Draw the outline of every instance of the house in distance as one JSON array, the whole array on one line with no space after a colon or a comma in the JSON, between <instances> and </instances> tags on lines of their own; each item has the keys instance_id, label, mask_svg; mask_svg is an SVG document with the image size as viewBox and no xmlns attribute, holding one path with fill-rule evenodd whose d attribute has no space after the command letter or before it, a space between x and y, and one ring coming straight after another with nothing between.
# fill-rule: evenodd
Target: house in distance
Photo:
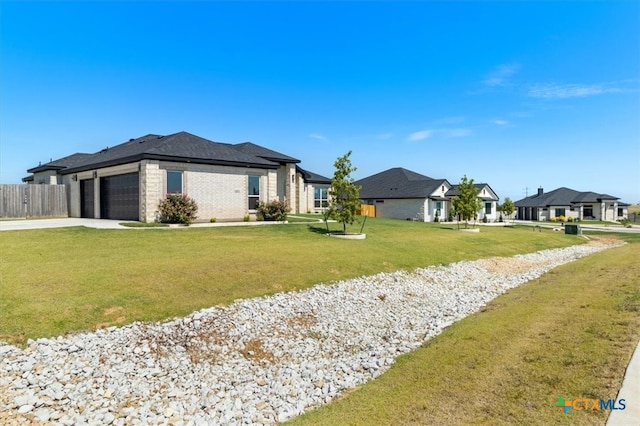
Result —
<instances>
[{"instance_id":1,"label":"house in distance","mask_svg":"<svg viewBox=\"0 0 640 426\"><path fill-rule=\"evenodd\" d=\"M437 216L439 221L446 221L453 206L453 199L459 195L457 185L450 184L447 179L435 179L403 168L396 167L353 182L361 186L360 197L364 204L375 206L375 216L398 219L415 220L427 222L434 222ZM478 213L478 220L486 219L491 222L497 219L497 205L499 198L487 183L474 184L478 192L478 196L482 202L482 207Z\"/></svg>"}]
</instances>

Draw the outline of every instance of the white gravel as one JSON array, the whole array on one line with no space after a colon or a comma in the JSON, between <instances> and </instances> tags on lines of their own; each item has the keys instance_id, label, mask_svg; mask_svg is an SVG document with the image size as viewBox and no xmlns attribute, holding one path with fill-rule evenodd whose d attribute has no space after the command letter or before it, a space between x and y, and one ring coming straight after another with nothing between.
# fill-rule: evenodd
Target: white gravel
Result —
<instances>
[{"instance_id":1,"label":"white gravel","mask_svg":"<svg viewBox=\"0 0 640 426\"><path fill-rule=\"evenodd\" d=\"M606 248L602 246L581 245L506 258L498 258L418 269L412 272L384 273L272 296L238 301L228 307L216 307L195 312L188 317L162 323L141 323L55 338L30 341L24 350L0 342L0 422L10 424L28 420L67 425L135 424L273 424L301 414L309 408L327 403L346 390L379 376L391 366L397 356L415 349L454 322L477 311L489 301L510 289L538 277L554 267Z\"/></svg>"}]
</instances>

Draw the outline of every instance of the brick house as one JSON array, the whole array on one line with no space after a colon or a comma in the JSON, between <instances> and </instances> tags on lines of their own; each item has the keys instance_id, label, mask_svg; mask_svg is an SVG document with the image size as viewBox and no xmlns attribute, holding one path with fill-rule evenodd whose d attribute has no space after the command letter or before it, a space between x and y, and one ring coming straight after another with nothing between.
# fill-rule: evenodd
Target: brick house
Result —
<instances>
[{"instance_id":1,"label":"brick house","mask_svg":"<svg viewBox=\"0 0 640 426\"><path fill-rule=\"evenodd\" d=\"M452 205L452 201L458 194L457 185L452 185L445 179L435 179L400 167L387 170L353 182L361 186L360 197L365 204L375 206L375 215L379 217L414 220L429 222L435 221L436 215L441 222L447 220ZM497 207L498 197L488 184L474 184L478 191L478 196L482 202L482 208L478 213L478 219L495 220Z\"/></svg>"},{"instance_id":2,"label":"brick house","mask_svg":"<svg viewBox=\"0 0 640 426\"><path fill-rule=\"evenodd\" d=\"M152 222L158 219L158 203L169 193L186 193L198 203L198 216L202 221L214 217L219 220L238 220L247 215L255 216L258 201L266 202L274 200L287 201L293 213L304 213L308 211L321 211L314 206L323 200L315 200L314 196L320 189L329 187L330 179L303 170L298 166L299 160L252 143L231 144L214 142L186 132L180 132L166 136L149 134L91 154L78 153L29 169L32 174L22 180L34 184L63 184L68 186L70 217L78 217L133 220Z\"/></svg>"},{"instance_id":3,"label":"brick house","mask_svg":"<svg viewBox=\"0 0 640 426\"><path fill-rule=\"evenodd\" d=\"M564 187L548 192L544 192L543 188L539 188L536 194L514 202L517 210L517 219L524 220L543 221L562 216L580 220L591 220L614 221L627 218L629 204L619 201L619 197L587 191L583 192Z\"/></svg>"}]
</instances>

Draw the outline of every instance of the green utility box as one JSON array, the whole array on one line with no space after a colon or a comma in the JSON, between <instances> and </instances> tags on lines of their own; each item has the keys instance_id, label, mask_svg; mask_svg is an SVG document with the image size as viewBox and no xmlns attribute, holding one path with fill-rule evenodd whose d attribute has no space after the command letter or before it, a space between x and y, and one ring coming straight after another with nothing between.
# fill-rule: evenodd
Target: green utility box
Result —
<instances>
[{"instance_id":1,"label":"green utility box","mask_svg":"<svg viewBox=\"0 0 640 426\"><path fill-rule=\"evenodd\" d=\"M572 224L566 223L564 226L565 230L565 234L577 235L581 235L583 233L579 224Z\"/></svg>"}]
</instances>

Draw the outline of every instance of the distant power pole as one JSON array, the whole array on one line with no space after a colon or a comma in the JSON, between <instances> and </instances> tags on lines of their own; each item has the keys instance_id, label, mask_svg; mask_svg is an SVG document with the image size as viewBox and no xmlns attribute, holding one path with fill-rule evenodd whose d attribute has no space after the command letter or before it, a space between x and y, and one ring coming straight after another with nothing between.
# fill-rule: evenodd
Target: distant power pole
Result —
<instances>
[{"instance_id":1,"label":"distant power pole","mask_svg":"<svg viewBox=\"0 0 640 426\"><path fill-rule=\"evenodd\" d=\"M525 198L528 197L528 187L525 187Z\"/></svg>"}]
</instances>

